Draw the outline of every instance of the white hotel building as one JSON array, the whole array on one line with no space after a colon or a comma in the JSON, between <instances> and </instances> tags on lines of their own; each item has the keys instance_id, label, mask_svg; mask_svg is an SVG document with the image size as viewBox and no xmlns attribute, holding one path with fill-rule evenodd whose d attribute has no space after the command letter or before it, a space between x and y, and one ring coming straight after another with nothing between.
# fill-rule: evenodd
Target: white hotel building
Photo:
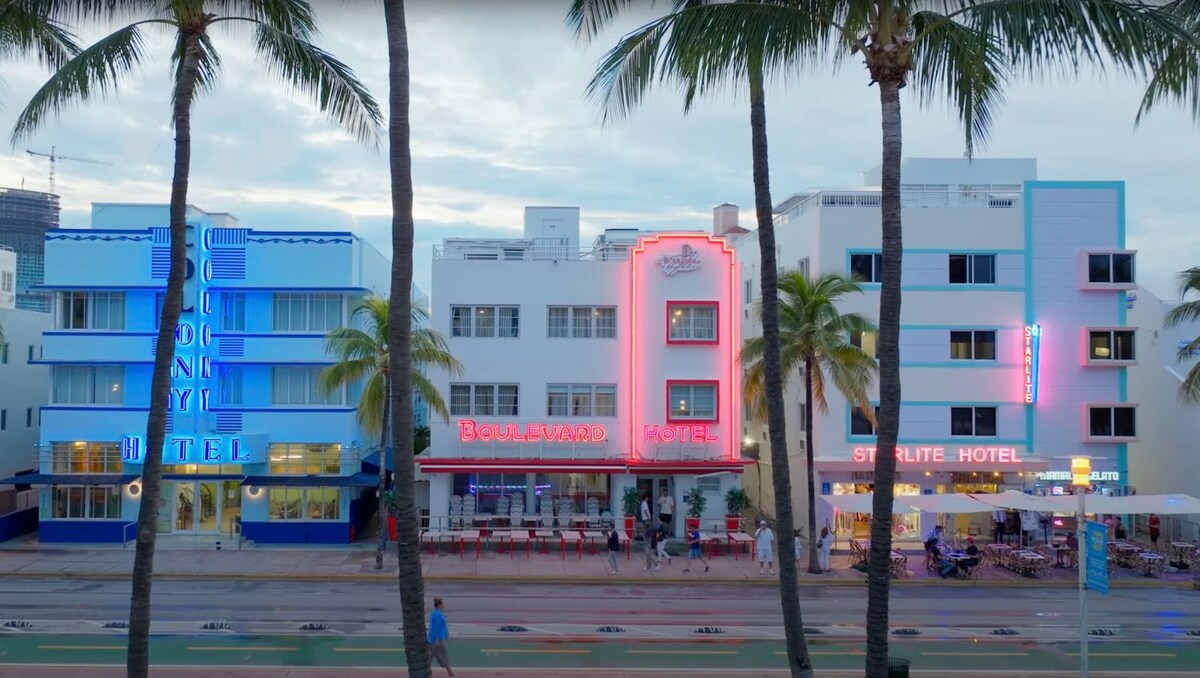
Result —
<instances>
[{"instance_id":1,"label":"white hotel building","mask_svg":"<svg viewBox=\"0 0 1200 678\"><path fill-rule=\"evenodd\" d=\"M444 526L464 496L475 495L476 513L504 512L505 505L531 515L559 507L564 513L607 512L620 517L626 487L658 498L664 489L674 496L676 531L683 527L684 497L698 486L708 501L704 518L718 520L724 515L724 493L738 485L743 462L740 456L741 415L736 357L740 344L740 271L735 253L722 236L691 232L642 233L632 229L607 229L586 252L579 248L579 208L570 207L527 207L522 239L448 239L433 253L433 326L448 338L451 351L465 367L462 374L435 373L431 376L451 407L449 422L431 416L431 448L417 460L430 482L430 524Z\"/></svg>"},{"instance_id":2,"label":"white hotel building","mask_svg":"<svg viewBox=\"0 0 1200 678\"><path fill-rule=\"evenodd\" d=\"M1109 492L1129 483L1130 445L1138 440L1138 405L1127 397L1127 370L1137 362L1137 336L1127 320L1127 291L1136 287L1136 254L1126 247L1124 183L1038 181L1033 159L909 159L903 162L904 261L900 348L903 391L896 486L897 495L1020 490L1061 493L1071 455L1091 455L1096 483ZM780 266L820 274L854 272L864 278L864 294L843 299L840 308L878 318L880 229L879 168L865 172L863 189L815 190L793 196L775 208ZM874 430L838 393L830 392L828 414L814 413L816 488L823 495L865 492L873 489ZM800 375L791 375L787 415L794 506L805 514L803 391ZM771 512L770 453L764 427L747 421L742 433L757 443L760 466L747 474L746 484L757 503ZM748 302L757 301L760 275L757 235L752 232L734 241L742 266L742 292ZM928 530L936 520L947 520L951 529L988 533L990 515L948 517L914 514L899 518L903 531ZM835 525L843 536L866 530L865 516L836 515L825 501L817 501L818 525ZM747 303L741 319L743 336L761 335L761 325ZM874 336L854 338L870 351Z\"/></svg>"}]
</instances>

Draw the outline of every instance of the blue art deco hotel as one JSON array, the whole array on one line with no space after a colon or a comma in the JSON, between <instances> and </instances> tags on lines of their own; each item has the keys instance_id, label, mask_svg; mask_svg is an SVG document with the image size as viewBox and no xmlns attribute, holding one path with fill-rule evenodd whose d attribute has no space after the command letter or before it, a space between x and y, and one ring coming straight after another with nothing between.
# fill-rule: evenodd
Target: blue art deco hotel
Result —
<instances>
[{"instance_id":1,"label":"blue art deco hotel","mask_svg":"<svg viewBox=\"0 0 1200 678\"><path fill-rule=\"evenodd\" d=\"M159 522L160 533L219 535L240 527L244 537L262 543L348 543L374 509L375 475L363 471L362 458L373 449L355 421L356 386L328 394L317 386L318 375L331 361L323 343L327 331L350 324L353 309L365 294L388 294L388 265L381 253L350 233L262 231L240 227L235 216L188 207L188 279L176 343ZM20 479L22 483L41 487L40 541L47 542L115 542L131 538L138 509L155 338L169 265L168 211L166 205L94 204L91 230L53 230L46 235L45 288L54 294L54 330L45 332L40 361L51 369L50 404L43 410L37 473Z\"/></svg>"}]
</instances>

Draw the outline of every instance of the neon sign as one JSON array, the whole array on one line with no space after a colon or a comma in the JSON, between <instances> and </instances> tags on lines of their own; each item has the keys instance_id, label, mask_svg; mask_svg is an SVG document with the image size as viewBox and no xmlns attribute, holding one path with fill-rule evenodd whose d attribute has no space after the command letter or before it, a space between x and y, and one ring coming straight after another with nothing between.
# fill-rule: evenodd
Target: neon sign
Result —
<instances>
[{"instance_id":1,"label":"neon sign","mask_svg":"<svg viewBox=\"0 0 1200 678\"><path fill-rule=\"evenodd\" d=\"M701 264L700 254L692 246L686 243L682 245L680 255L665 255L658 257L655 263L662 268L664 275L670 277L680 272L687 272L699 269Z\"/></svg>"},{"instance_id":2,"label":"neon sign","mask_svg":"<svg viewBox=\"0 0 1200 678\"><path fill-rule=\"evenodd\" d=\"M652 425L644 425L643 430L643 442L668 443L674 442L687 443L714 443L719 441L718 437L712 430L710 425L668 425L664 426Z\"/></svg>"},{"instance_id":3,"label":"neon sign","mask_svg":"<svg viewBox=\"0 0 1200 678\"><path fill-rule=\"evenodd\" d=\"M905 447L897 446L894 451L898 463L928 463L932 464L949 463L968 463L983 464L987 463L1018 464L1024 461L1019 458L1017 449L1012 447L960 447L948 455L945 447ZM857 463L874 463L876 454L876 447L855 447L853 451L852 460Z\"/></svg>"},{"instance_id":4,"label":"neon sign","mask_svg":"<svg viewBox=\"0 0 1200 678\"><path fill-rule=\"evenodd\" d=\"M459 442L556 442L579 443L600 443L608 440L607 429L601 425L531 423L527 424L505 423L483 423L470 419L463 419L458 421Z\"/></svg>"},{"instance_id":5,"label":"neon sign","mask_svg":"<svg viewBox=\"0 0 1200 678\"><path fill-rule=\"evenodd\" d=\"M250 448L241 437L232 436L170 436L165 440L162 452L162 462L169 464L230 464L261 463L261 459L255 460ZM122 437L121 448L122 461L131 464L141 464L145 462L146 446L144 436L132 435Z\"/></svg>"},{"instance_id":6,"label":"neon sign","mask_svg":"<svg viewBox=\"0 0 1200 678\"><path fill-rule=\"evenodd\" d=\"M1036 473L1037 480L1050 481L1070 481L1074 478L1071 471L1046 471ZM1090 471L1089 481L1115 482L1119 481L1119 472L1115 471Z\"/></svg>"},{"instance_id":7,"label":"neon sign","mask_svg":"<svg viewBox=\"0 0 1200 678\"><path fill-rule=\"evenodd\" d=\"M1040 359L1040 343L1043 329L1037 324L1030 326L1026 326L1024 330L1024 351L1023 355L1024 375L1024 398L1026 404L1034 404L1038 402Z\"/></svg>"}]
</instances>

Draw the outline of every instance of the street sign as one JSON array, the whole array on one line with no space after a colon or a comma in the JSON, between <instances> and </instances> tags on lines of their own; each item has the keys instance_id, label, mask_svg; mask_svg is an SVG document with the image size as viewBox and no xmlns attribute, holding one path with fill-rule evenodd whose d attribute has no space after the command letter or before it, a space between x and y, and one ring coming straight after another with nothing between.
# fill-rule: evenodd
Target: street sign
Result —
<instances>
[{"instance_id":1,"label":"street sign","mask_svg":"<svg viewBox=\"0 0 1200 678\"><path fill-rule=\"evenodd\" d=\"M1104 593L1108 593L1107 528L1104 523L1092 521L1086 521L1086 542L1086 585L1088 590Z\"/></svg>"},{"instance_id":2,"label":"street sign","mask_svg":"<svg viewBox=\"0 0 1200 678\"><path fill-rule=\"evenodd\" d=\"M832 491L832 484L829 482L822 482L821 489L821 495L830 495Z\"/></svg>"}]
</instances>

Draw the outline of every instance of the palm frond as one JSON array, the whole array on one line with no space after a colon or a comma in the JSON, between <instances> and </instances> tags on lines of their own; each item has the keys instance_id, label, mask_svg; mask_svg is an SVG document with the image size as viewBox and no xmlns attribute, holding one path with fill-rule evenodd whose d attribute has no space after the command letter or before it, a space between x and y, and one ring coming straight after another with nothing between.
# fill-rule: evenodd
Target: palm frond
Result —
<instances>
[{"instance_id":1,"label":"palm frond","mask_svg":"<svg viewBox=\"0 0 1200 678\"><path fill-rule=\"evenodd\" d=\"M1192 404L1200 404L1200 365L1196 365L1191 368L1181 384L1179 388L1179 395L1182 401Z\"/></svg>"},{"instance_id":2,"label":"palm frond","mask_svg":"<svg viewBox=\"0 0 1200 678\"><path fill-rule=\"evenodd\" d=\"M366 360L379 361L380 357L386 353L386 347L380 344L375 336L357 328L342 327L334 329L328 333L325 339L326 351L341 360Z\"/></svg>"},{"instance_id":3,"label":"palm frond","mask_svg":"<svg viewBox=\"0 0 1200 678\"><path fill-rule=\"evenodd\" d=\"M433 383L429 380L427 376L418 370L414 369L411 374L411 380L414 390L420 394L428 404L431 410L445 421L449 421L449 410L442 396Z\"/></svg>"},{"instance_id":4,"label":"palm frond","mask_svg":"<svg viewBox=\"0 0 1200 678\"><path fill-rule=\"evenodd\" d=\"M1175 327L1181 324L1193 322L1200 320L1200 300L1193 300L1181 304L1168 311L1163 324L1167 327ZM1181 298L1186 298L1188 294L1193 293L1200 294L1200 267L1195 267L1184 271L1178 275L1180 294Z\"/></svg>"},{"instance_id":5,"label":"palm frond","mask_svg":"<svg viewBox=\"0 0 1200 678\"><path fill-rule=\"evenodd\" d=\"M380 371L376 362L370 359L352 359L342 361L328 366L320 372L317 383L319 388L328 394L340 389L347 385L372 378Z\"/></svg>"},{"instance_id":6,"label":"palm frond","mask_svg":"<svg viewBox=\"0 0 1200 678\"><path fill-rule=\"evenodd\" d=\"M385 379L381 373L375 372L364 384L355 417L368 435L376 436L382 433L383 417L385 406Z\"/></svg>"},{"instance_id":7,"label":"palm frond","mask_svg":"<svg viewBox=\"0 0 1200 678\"><path fill-rule=\"evenodd\" d=\"M589 40L593 38L611 22L622 10L639 4L639 0L573 0L567 14L566 23L578 40Z\"/></svg>"},{"instance_id":8,"label":"palm frond","mask_svg":"<svg viewBox=\"0 0 1200 678\"><path fill-rule=\"evenodd\" d=\"M60 20L55 17L45 3L29 0L9 0L0 4L0 57L11 57L23 53L32 53L42 65L56 69L80 51L73 35Z\"/></svg>"},{"instance_id":9,"label":"palm frond","mask_svg":"<svg viewBox=\"0 0 1200 678\"><path fill-rule=\"evenodd\" d=\"M1181 41L1174 44L1166 44L1161 47L1161 53L1153 57L1153 71L1135 119L1136 125L1156 107L1168 101L1186 105L1194 119L1200 120L1200 48L1195 44ZM1187 33L1200 39L1200 0L1174 0L1160 9L1182 23Z\"/></svg>"}]
</instances>

